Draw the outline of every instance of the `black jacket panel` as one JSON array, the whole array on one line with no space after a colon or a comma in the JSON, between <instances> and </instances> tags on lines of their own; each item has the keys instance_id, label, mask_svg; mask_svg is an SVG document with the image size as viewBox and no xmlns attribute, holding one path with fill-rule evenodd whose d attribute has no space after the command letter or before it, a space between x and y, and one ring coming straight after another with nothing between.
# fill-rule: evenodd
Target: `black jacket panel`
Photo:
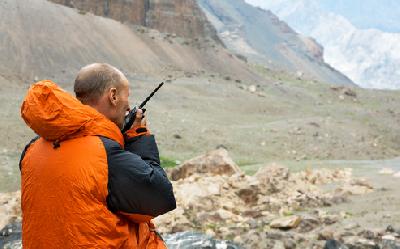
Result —
<instances>
[{"instance_id":1,"label":"black jacket panel","mask_svg":"<svg viewBox=\"0 0 400 249\"><path fill-rule=\"evenodd\" d=\"M158 150L153 136L143 136L128 143L126 149L131 150L138 153L138 154L122 149L118 143L108 138L101 137L105 147L107 155L108 167L108 188L107 205L110 211L115 213L119 211L127 213L147 215L155 217L170 211L176 208L176 203L173 191L172 185L168 179L165 172L160 166L159 161Z\"/></svg>"},{"instance_id":2,"label":"black jacket panel","mask_svg":"<svg viewBox=\"0 0 400 249\"><path fill-rule=\"evenodd\" d=\"M127 150L140 156L141 158L149 163L160 165L159 153L158 148L153 135L149 135L151 136L140 136L132 138L126 139L125 142L125 150Z\"/></svg>"},{"instance_id":3,"label":"black jacket panel","mask_svg":"<svg viewBox=\"0 0 400 249\"><path fill-rule=\"evenodd\" d=\"M20 171L22 166L22 161L24 158L26 153L30 146L40 138L40 136L37 136L35 137L27 144L22 152L20 158L19 165Z\"/></svg>"}]
</instances>

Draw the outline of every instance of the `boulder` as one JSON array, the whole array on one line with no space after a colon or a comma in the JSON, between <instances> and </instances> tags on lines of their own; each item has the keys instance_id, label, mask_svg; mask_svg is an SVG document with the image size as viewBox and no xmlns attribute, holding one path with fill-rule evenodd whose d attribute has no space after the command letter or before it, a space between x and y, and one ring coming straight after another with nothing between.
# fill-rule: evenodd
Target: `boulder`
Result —
<instances>
[{"instance_id":1,"label":"boulder","mask_svg":"<svg viewBox=\"0 0 400 249\"><path fill-rule=\"evenodd\" d=\"M242 172L229 156L227 151L222 148L215 150L189 160L185 162L181 165L176 168L169 170L170 179L174 181L181 179L183 179L195 174L225 175L230 176L238 173L242 174Z\"/></svg>"},{"instance_id":2,"label":"boulder","mask_svg":"<svg viewBox=\"0 0 400 249\"><path fill-rule=\"evenodd\" d=\"M294 215L292 216L284 217L273 220L270 224L271 229L272 228L276 228L285 229L295 228L299 225L301 221L301 217L296 215Z\"/></svg>"},{"instance_id":3,"label":"boulder","mask_svg":"<svg viewBox=\"0 0 400 249\"><path fill-rule=\"evenodd\" d=\"M325 245L324 248L325 249L348 249L348 247L340 243L339 241L335 240L327 240Z\"/></svg>"},{"instance_id":4,"label":"boulder","mask_svg":"<svg viewBox=\"0 0 400 249\"><path fill-rule=\"evenodd\" d=\"M308 216L304 216L306 217L303 217L297 229L298 231L302 233L306 233L310 232L316 228L321 225L321 224L320 220L316 217Z\"/></svg>"},{"instance_id":5,"label":"boulder","mask_svg":"<svg viewBox=\"0 0 400 249\"><path fill-rule=\"evenodd\" d=\"M318 238L316 239L321 240L332 240L334 238L334 234L332 230L328 229L325 229L321 230L318 234Z\"/></svg>"}]
</instances>

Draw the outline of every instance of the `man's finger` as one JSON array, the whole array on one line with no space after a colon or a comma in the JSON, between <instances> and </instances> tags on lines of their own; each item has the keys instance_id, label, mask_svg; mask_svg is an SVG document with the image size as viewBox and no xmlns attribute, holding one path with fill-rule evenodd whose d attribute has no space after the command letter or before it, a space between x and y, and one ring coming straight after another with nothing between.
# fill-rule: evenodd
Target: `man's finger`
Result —
<instances>
[{"instance_id":1,"label":"man's finger","mask_svg":"<svg viewBox=\"0 0 400 249\"><path fill-rule=\"evenodd\" d=\"M147 126L147 119L146 118L142 118L141 122L141 126Z\"/></svg>"},{"instance_id":2,"label":"man's finger","mask_svg":"<svg viewBox=\"0 0 400 249\"><path fill-rule=\"evenodd\" d=\"M142 119L143 115L143 111L140 109L138 109L136 113L136 119Z\"/></svg>"}]
</instances>

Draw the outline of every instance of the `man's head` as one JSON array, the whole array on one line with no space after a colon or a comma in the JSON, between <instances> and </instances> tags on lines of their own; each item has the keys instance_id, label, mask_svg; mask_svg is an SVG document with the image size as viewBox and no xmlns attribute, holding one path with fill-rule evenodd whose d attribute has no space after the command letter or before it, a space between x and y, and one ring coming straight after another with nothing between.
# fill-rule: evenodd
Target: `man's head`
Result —
<instances>
[{"instance_id":1,"label":"man's head","mask_svg":"<svg viewBox=\"0 0 400 249\"><path fill-rule=\"evenodd\" d=\"M83 67L79 72L76 78L74 86L74 91L78 99L84 104L90 105L116 124L122 129L123 127L125 114L129 109L128 96L129 98L129 83L123 73L116 68L108 64L95 63Z\"/></svg>"}]
</instances>

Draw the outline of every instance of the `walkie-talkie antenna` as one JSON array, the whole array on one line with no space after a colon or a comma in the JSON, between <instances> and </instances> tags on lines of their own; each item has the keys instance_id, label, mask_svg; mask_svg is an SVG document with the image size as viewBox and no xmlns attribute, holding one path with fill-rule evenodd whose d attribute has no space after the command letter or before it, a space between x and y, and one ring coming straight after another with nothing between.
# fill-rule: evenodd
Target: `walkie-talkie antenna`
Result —
<instances>
[{"instance_id":1,"label":"walkie-talkie antenna","mask_svg":"<svg viewBox=\"0 0 400 249\"><path fill-rule=\"evenodd\" d=\"M164 83L165 82L161 82L158 86L158 87L153 90L153 92L151 92L151 94L139 105L139 109L142 109L146 104L154 95L162 86Z\"/></svg>"},{"instance_id":2,"label":"walkie-talkie antenna","mask_svg":"<svg viewBox=\"0 0 400 249\"><path fill-rule=\"evenodd\" d=\"M131 128L132 124L133 124L136 117L136 113L138 109L142 109L143 113L147 110L143 108L147 103L162 86L163 86L164 82L161 82L151 93L139 106L140 107L135 107L129 111L128 116L127 114L124 121L124 125L121 131L124 133Z\"/></svg>"}]
</instances>

